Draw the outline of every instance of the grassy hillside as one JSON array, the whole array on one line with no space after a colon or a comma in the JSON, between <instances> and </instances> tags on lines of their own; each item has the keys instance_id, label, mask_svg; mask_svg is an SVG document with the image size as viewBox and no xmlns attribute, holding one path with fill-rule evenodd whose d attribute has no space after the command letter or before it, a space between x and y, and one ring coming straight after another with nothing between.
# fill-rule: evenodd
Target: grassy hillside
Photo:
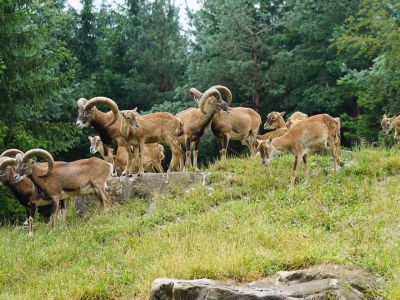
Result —
<instances>
[{"instance_id":1,"label":"grassy hillside","mask_svg":"<svg viewBox=\"0 0 400 300\"><path fill-rule=\"evenodd\" d=\"M356 150L355 163L332 175L330 158L315 156L310 158L312 175L308 185L303 182L301 169L299 184L291 191L288 186L293 157L287 156L278 158L268 167L262 166L258 158L236 158L217 163L208 169L212 174L212 189L200 188L186 193L178 190L174 195L161 197L149 211L149 204L143 200L136 200L129 204L113 208L111 213L80 219L70 213L68 228L48 235L49 225L37 223L34 237L29 239L24 228L9 227L0 229L0 299L87 298L147 297L151 283L157 277L199 278L203 277L224 279L252 280L278 271L331 262L364 268L387 279L381 293L390 299L400 299L400 192L400 153L396 150L370 149Z\"/></svg>"}]
</instances>

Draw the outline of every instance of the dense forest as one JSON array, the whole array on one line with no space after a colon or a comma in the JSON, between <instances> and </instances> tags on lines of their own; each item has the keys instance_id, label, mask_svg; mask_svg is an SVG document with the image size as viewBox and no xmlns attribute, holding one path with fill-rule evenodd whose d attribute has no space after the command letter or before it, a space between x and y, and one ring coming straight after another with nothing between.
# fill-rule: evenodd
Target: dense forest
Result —
<instances>
[{"instance_id":1,"label":"dense forest","mask_svg":"<svg viewBox=\"0 0 400 300\"><path fill-rule=\"evenodd\" d=\"M274 110L290 112L299 110L309 114L325 112L342 118L342 143L348 147L360 143L385 142L379 125L383 112L392 115L400 112L400 3L396 0L346 0L326 1L306 0L302 1L286 0L203 0L201 9L195 13L186 7L176 7L172 0L127 0L121 6L111 6L105 0L99 8L94 6L93 0L82 0L82 11L76 11L64 0L5 0L0 3L0 122L0 151L10 148L25 150L36 147L47 149L57 158L68 161L89 156L87 136L94 131L78 129L75 125L77 115L76 100L81 97L107 96L116 101L121 109L137 108L143 113L158 111L169 111L174 113L194 105L188 93L190 86L202 91L215 84L227 85L233 93L233 106L247 106L256 109L264 119L267 113ZM2 188L0 192L0 219L17 217L22 211L17 202ZM201 143L202 163L213 160L217 154L215 138L208 133ZM179 9L187 9L190 25L187 31L180 27Z\"/></svg>"}]
</instances>

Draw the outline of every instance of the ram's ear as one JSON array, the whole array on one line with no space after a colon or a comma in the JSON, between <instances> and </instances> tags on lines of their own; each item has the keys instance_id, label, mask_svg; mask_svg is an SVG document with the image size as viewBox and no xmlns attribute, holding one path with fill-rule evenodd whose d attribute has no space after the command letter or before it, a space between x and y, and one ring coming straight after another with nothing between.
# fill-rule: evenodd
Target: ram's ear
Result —
<instances>
[{"instance_id":1,"label":"ram's ear","mask_svg":"<svg viewBox=\"0 0 400 300\"><path fill-rule=\"evenodd\" d=\"M387 115L385 113L383 116L383 119L386 119L387 117Z\"/></svg>"},{"instance_id":2,"label":"ram's ear","mask_svg":"<svg viewBox=\"0 0 400 300\"><path fill-rule=\"evenodd\" d=\"M286 115L285 114L285 111L284 111L279 114L282 116Z\"/></svg>"},{"instance_id":3,"label":"ram's ear","mask_svg":"<svg viewBox=\"0 0 400 300\"><path fill-rule=\"evenodd\" d=\"M93 137L92 136L88 136L88 138L92 143Z\"/></svg>"}]
</instances>

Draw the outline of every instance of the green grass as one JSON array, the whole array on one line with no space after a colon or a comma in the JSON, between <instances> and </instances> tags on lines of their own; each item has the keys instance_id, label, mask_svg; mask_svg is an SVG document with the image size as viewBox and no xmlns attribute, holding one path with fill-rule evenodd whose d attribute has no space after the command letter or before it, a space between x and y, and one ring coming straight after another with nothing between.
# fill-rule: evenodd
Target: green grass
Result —
<instances>
[{"instance_id":1,"label":"green grass","mask_svg":"<svg viewBox=\"0 0 400 300\"><path fill-rule=\"evenodd\" d=\"M318 156L310 157L311 176L308 184L304 183L301 168L298 185L291 191L288 187L293 158L289 156L280 157L265 168L258 157L229 159L210 166L213 191L201 187L187 193L177 190L174 194L158 198L153 213L148 213L149 202L137 200L123 206L117 206L109 213L82 219L70 214L67 228L48 235L49 225L36 222L35 236L29 239L24 228L10 227L0 229L0 299L65 298L89 299L147 297L151 283L156 277L198 278L205 277L217 279L231 278L242 281L255 279L272 274L277 271L306 267L323 263L337 263L366 269L385 279L381 294L389 299L400 299L400 175L400 154L395 150L363 148L355 151L356 163L333 174L330 158Z\"/></svg>"}]
</instances>

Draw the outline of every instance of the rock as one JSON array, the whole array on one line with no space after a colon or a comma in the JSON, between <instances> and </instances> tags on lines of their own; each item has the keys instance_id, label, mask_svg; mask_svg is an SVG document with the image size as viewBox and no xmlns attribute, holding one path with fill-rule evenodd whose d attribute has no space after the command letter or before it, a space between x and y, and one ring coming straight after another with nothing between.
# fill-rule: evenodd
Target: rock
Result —
<instances>
[{"instance_id":1,"label":"rock","mask_svg":"<svg viewBox=\"0 0 400 300\"><path fill-rule=\"evenodd\" d=\"M191 173L187 172L172 172L170 173L145 173L141 175L135 175L131 177L113 177L107 180L108 189L107 190L112 199L113 203L122 203L128 200L136 197L150 199L162 194L169 193L177 189L185 191L197 186L205 186L209 184L209 173L199 172L195 172ZM77 213L82 215L87 209L88 206L97 202L97 197L90 195L92 196L78 197L76 204L76 209Z\"/></svg>"},{"instance_id":2,"label":"rock","mask_svg":"<svg viewBox=\"0 0 400 300\"><path fill-rule=\"evenodd\" d=\"M181 172L174 172L170 173L147 173L140 175L135 175L131 177L118 177L112 178L107 181L108 191L114 203L115 202L122 202L133 197L147 198L151 198L155 196L173 191L175 189L180 189L187 190L195 186L204 186L208 183L207 180L209 174L200 172L193 173Z\"/></svg>"},{"instance_id":3,"label":"rock","mask_svg":"<svg viewBox=\"0 0 400 300\"><path fill-rule=\"evenodd\" d=\"M323 265L312 268L289 272L279 272L274 276L262 279L255 282L244 284L206 279L190 280L185 280L161 278L155 280L152 285L150 297L151 300L204 299L246 299L250 300L255 299L311 299L315 300L324 299L346 299L350 300L365 299L382 299L372 292L377 290L381 282L369 273L365 271L356 269L351 270L339 265Z\"/></svg>"}]
</instances>

